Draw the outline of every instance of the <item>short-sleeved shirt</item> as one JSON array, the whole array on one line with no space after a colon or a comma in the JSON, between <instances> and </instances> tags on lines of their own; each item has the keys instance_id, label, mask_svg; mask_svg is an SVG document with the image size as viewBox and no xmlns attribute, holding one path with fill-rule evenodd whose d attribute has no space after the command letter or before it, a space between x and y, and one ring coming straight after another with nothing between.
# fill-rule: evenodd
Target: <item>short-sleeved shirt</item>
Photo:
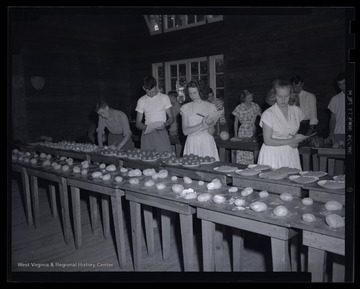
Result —
<instances>
[{"instance_id":1,"label":"short-sleeved shirt","mask_svg":"<svg viewBox=\"0 0 360 289\"><path fill-rule=\"evenodd\" d=\"M334 134L345 134L345 94L341 91L340 93L332 97L332 98L328 106L328 108L331 112L335 114L336 122L334 132Z\"/></svg>"},{"instance_id":2,"label":"short-sleeved shirt","mask_svg":"<svg viewBox=\"0 0 360 289\"><path fill-rule=\"evenodd\" d=\"M310 121L309 125L317 125L318 123L317 112L316 99L315 95L306 91L302 90L299 94L299 98L300 106L304 114L304 120L308 120Z\"/></svg>"},{"instance_id":3,"label":"short-sleeved shirt","mask_svg":"<svg viewBox=\"0 0 360 289\"><path fill-rule=\"evenodd\" d=\"M98 126L97 132L103 132L106 127L108 129L110 133L115 134L125 135L130 134L131 136L131 132L129 123L127 115L123 112L118 110L110 109L109 110L109 118L107 119L99 115Z\"/></svg>"},{"instance_id":4,"label":"short-sleeved shirt","mask_svg":"<svg viewBox=\"0 0 360 289\"><path fill-rule=\"evenodd\" d=\"M161 121L164 122L166 121L166 109L171 108L172 106L168 95L159 92L156 96L150 97L147 95L142 96L137 102L137 106L134 110L145 115L145 124L147 125L150 123Z\"/></svg>"}]
</instances>

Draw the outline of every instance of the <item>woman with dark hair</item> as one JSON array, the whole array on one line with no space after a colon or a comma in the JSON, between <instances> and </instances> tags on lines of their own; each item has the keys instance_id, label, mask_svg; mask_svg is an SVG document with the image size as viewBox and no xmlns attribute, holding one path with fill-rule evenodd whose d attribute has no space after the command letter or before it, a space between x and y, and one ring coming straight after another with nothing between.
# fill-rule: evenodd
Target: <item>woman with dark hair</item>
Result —
<instances>
[{"instance_id":1,"label":"woman with dark hair","mask_svg":"<svg viewBox=\"0 0 360 289\"><path fill-rule=\"evenodd\" d=\"M219 157L217 147L213 135L215 131L214 124L208 117L210 113L214 113L217 111L216 106L204 100L204 92L199 82L195 80L191 80L185 87L185 93L190 97L192 101L183 105L180 110L180 113L182 117L182 129L184 134L187 138L185 144L183 154L195 154L203 157L207 156L214 157L216 161L219 161Z\"/></svg>"},{"instance_id":2,"label":"woman with dark hair","mask_svg":"<svg viewBox=\"0 0 360 289\"><path fill-rule=\"evenodd\" d=\"M261 115L261 110L259 105L253 102L253 93L248 90L243 90L239 98L240 104L236 107L232 113L235 117L234 126L234 131L235 137L240 138L249 138L253 137L256 132L256 127L255 122L257 117ZM254 162L253 152L249 151L245 151L237 150L236 155L236 163L247 164L253 164ZM240 122L240 127L238 126Z\"/></svg>"},{"instance_id":3,"label":"woman with dark hair","mask_svg":"<svg viewBox=\"0 0 360 289\"><path fill-rule=\"evenodd\" d=\"M98 122L97 133L98 146L101 147L103 146L103 136L105 128L109 129L108 142L108 146L114 146L118 149L131 149L135 147L131 138L132 134L127 116L124 112L110 108L106 102L101 100L96 104L95 111L99 116Z\"/></svg>"},{"instance_id":4,"label":"woman with dark hair","mask_svg":"<svg viewBox=\"0 0 360 289\"><path fill-rule=\"evenodd\" d=\"M264 142L260 150L257 164L268 165L275 169L282 167L287 167L301 169L299 153L297 148L299 143L307 137L297 133L300 127L300 123L303 119L304 115L302 111L298 106L289 104L291 89L291 85L289 81L285 80L275 80L273 87L273 93L268 95L268 103L272 103L273 96L275 99L275 103L262 114L260 122L263 132L263 136Z\"/></svg>"}]
</instances>

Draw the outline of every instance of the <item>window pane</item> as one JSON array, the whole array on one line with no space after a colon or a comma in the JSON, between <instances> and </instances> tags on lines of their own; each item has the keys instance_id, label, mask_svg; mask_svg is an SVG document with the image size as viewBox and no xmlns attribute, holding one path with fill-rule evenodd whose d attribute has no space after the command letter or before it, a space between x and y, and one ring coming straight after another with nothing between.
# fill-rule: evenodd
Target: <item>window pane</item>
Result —
<instances>
[{"instance_id":1,"label":"window pane","mask_svg":"<svg viewBox=\"0 0 360 289\"><path fill-rule=\"evenodd\" d=\"M186 77L180 77L179 80L179 84L181 87L186 86L187 82Z\"/></svg>"},{"instance_id":2,"label":"window pane","mask_svg":"<svg viewBox=\"0 0 360 289\"><path fill-rule=\"evenodd\" d=\"M193 80L199 80L199 76L195 75L194 75L190 78Z\"/></svg>"},{"instance_id":3,"label":"window pane","mask_svg":"<svg viewBox=\"0 0 360 289\"><path fill-rule=\"evenodd\" d=\"M195 15L187 15L187 20L188 18L187 23L190 24L195 23Z\"/></svg>"},{"instance_id":4,"label":"window pane","mask_svg":"<svg viewBox=\"0 0 360 289\"><path fill-rule=\"evenodd\" d=\"M205 88L206 87L208 86L208 76L206 75L201 75L200 78Z\"/></svg>"},{"instance_id":5,"label":"window pane","mask_svg":"<svg viewBox=\"0 0 360 289\"><path fill-rule=\"evenodd\" d=\"M175 64L173 65L171 65L170 68L170 73L171 75L169 76L173 77L177 77L177 65Z\"/></svg>"},{"instance_id":6,"label":"window pane","mask_svg":"<svg viewBox=\"0 0 360 289\"><path fill-rule=\"evenodd\" d=\"M204 21L204 17L206 16L202 15L197 15L197 22Z\"/></svg>"},{"instance_id":7,"label":"window pane","mask_svg":"<svg viewBox=\"0 0 360 289\"><path fill-rule=\"evenodd\" d=\"M216 89L216 98L220 98L224 99L224 89Z\"/></svg>"},{"instance_id":8,"label":"window pane","mask_svg":"<svg viewBox=\"0 0 360 289\"><path fill-rule=\"evenodd\" d=\"M208 72L208 66L207 61L201 61L200 64L200 74L207 74Z\"/></svg>"},{"instance_id":9,"label":"window pane","mask_svg":"<svg viewBox=\"0 0 360 289\"><path fill-rule=\"evenodd\" d=\"M179 76L186 76L186 64L179 64Z\"/></svg>"},{"instance_id":10,"label":"window pane","mask_svg":"<svg viewBox=\"0 0 360 289\"><path fill-rule=\"evenodd\" d=\"M181 15L175 15L175 27L178 27L183 25Z\"/></svg>"},{"instance_id":11,"label":"window pane","mask_svg":"<svg viewBox=\"0 0 360 289\"><path fill-rule=\"evenodd\" d=\"M223 74L220 74L216 75L216 87L224 87L224 76Z\"/></svg>"},{"instance_id":12,"label":"window pane","mask_svg":"<svg viewBox=\"0 0 360 289\"><path fill-rule=\"evenodd\" d=\"M158 66L158 77L160 78L164 78L164 70L163 66Z\"/></svg>"},{"instance_id":13,"label":"window pane","mask_svg":"<svg viewBox=\"0 0 360 289\"><path fill-rule=\"evenodd\" d=\"M198 66L198 62L192 62L191 65L191 75L198 75L199 73Z\"/></svg>"},{"instance_id":14,"label":"window pane","mask_svg":"<svg viewBox=\"0 0 360 289\"><path fill-rule=\"evenodd\" d=\"M164 93L165 89L165 84L164 80L159 78L158 83L158 87L160 91Z\"/></svg>"},{"instance_id":15,"label":"window pane","mask_svg":"<svg viewBox=\"0 0 360 289\"><path fill-rule=\"evenodd\" d=\"M176 86L177 78L172 78L171 81L171 88L169 89L173 90L176 90Z\"/></svg>"},{"instance_id":16,"label":"window pane","mask_svg":"<svg viewBox=\"0 0 360 289\"><path fill-rule=\"evenodd\" d=\"M223 68L224 64L224 60L222 59L216 59L215 64L216 73L223 72L224 72Z\"/></svg>"},{"instance_id":17,"label":"window pane","mask_svg":"<svg viewBox=\"0 0 360 289\"><path fill-rule=\"evenodd\" d=\"M169 15L168 17L167 15L167 28L173 28L174 27L173 20L174 16L173 15Z\"/></svg>"}]
</instances>

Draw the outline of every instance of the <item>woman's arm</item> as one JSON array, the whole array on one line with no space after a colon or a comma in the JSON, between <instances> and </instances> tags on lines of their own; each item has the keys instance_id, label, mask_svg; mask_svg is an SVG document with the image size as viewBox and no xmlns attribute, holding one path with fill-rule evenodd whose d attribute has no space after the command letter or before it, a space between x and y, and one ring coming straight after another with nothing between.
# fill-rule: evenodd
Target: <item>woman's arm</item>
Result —
<instances>
[{"instance_id":1,"label":"woman's arm","mask_svg":"<svg viewBox=\"0 0 360 289\"><path fill-rule=\"evenodd\" d=\"M235 116L234 127L234 136L237 137L238 137L238 131L239 121L239 117L237 116Z\"/></svg>"},{"instance_id":2,"label":"woman's arm","mask_svg":"<svg viewBox=\"0 0 360 289\"><path fill-rule=\"evenodd\" d=\"M209 127L210 126L205 123L206 118L204 117L202 122L198 124L193 126L189 126L188 116L182 114L182 126L183 134L186 136L190 134L194 133L198 131L208 129Z\"/></svg>"},{"instance_id":3,"label":"woman's arm","mask_svg":"<svg viewBox=\"0 0 360 289\"><path fill-rule=\"evenodd\" d=\"M289 145L293 147L297 147L299 142L303 141L306 137L301 134L298 134L288 139L280 139L274 138L272 137L273 131L273 129L269 126L264 123L263 124L263 137L265 145L270 146L278 146Z\"/></svg>"}]
</instances>

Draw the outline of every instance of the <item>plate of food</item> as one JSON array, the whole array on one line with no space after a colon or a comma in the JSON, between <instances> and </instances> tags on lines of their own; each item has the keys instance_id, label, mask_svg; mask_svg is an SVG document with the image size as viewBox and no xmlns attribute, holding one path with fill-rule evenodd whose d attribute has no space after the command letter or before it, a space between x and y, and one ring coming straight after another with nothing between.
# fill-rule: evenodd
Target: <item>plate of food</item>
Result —
<instances>
[{"instance_id":1,"label":"plate of food","mask_svg":"<svg viewBox=\"0 0 360 289\"><path fill-rule=\"evenodd\" d=\"M223 166L215 167L214 170L220 172L227 173L231 173L236 171L237 169L238 171L238 167L231 166L227 166L225 165Z\"/></svg>"},{"instance_id":2,"label":"plate of food","mask_svg":"<svg viewBox=\"0 0 360 289\"><path fill-rule=\"evenodd\" d=\"M199 164L181 164L181 166L186 167L192 168L193 167L197 167L201 165Z\"/></svg>"},{"instance_id":3,"label":"plate of food","mask_svg":"<svg viewBox=\"0 0 360 289\"><path fill-rule=\"evenodd\" d=\"M345 175L336 175L338 176L333 176L333 179L337 181L343 181L344 183L345 179Z\"/></svg>"},{"instance_id":4,"label":"plate of food","mask_svg":"<svg viewBox=\"0 0 360 289\"><path fill-rule=\"evenodd\" d=\"M238 170L234 173L236 173L243 176L255 176L260 174L261 172L262 171L255 169L247 168L242 170Z\"/></svg>"},{"instance_id":5,"label":"plate of food","mask_svg":"<svg viewBox=\"0 0 360 289\"><path fill-rule=\"evenodd\" d=\"M154 162L158 160L158 158L154 158L156 159L141 159L142 161L149 162Z\"/></svg>"},{"instance_id":6,"label":"plate of food","mask_svg":"<svg viewBox=\"0 0 360 289\"><path fill-rule=\"evenodd\" d=\"M300 170L295 168L285 167L280 167L282 168L278 168L276 171L278 172L287 173L288 175L297 174L301 171Z\"/></svg>"},{"instance_id":7,"label":"plate of food","mask_svg":"<svg viewBox=\"0 0 360 289\"><path fill-rule=\"evenodd\" d=\"M312 183L320 179L318 177L310 176L293 175L292 175L288 177L290 180L296 183L303 184L307 184Z\"/></svg>"},{"instance_id":8,"label":"plate of food","mask_svg":"<svg viewBox=\"0 0 360 289\"><path fill-rule=\"evenodd\" d=\"M323 177L327 175L327 172L321 171L303 171L298 173L303 176L307 176L318 177L318 178Z\"/></svg>"},{"instance_id":9,"label":"plate of food","mask_svg":"<svg viewBox=\"0 0 360 289\"><path fill-rule=\"evenodd\" d=\"M262 173L259 174L259 178L270 179L277 180L286 178L288 175L288 174L283 172L279 172L275 170L275 171L266 172Z\"/></svg>"},{"instance_id":10,"label":"plate of food","mask_svg":"<svg viewBox=\"0 0 360 289\"><path fill-rule=\"evenodd\" d=\"M247 166L249 167L248 168L252 169L261 170L259 171L267 170L271 169L271 166L267 165L257 164L251 164Z\"/></svg>"},{"instance_id":11,"label":"plate of food","mask_svg":"<svg viewBox=\"0 0 360 289\"><path fill-rule=\"evenodd\" d=\"M344 181L332 180L320 180L322 181L318 181L318 185L324 188L336 190L339 189L344 189L345 187L345 183Z\"/></svg>"},{"instance_id":12,"label":"plate of food","mask_svg":"<svg viewBox=\"0 0 360 289\"><path fill-rule=\"evenodd\" d=\"M217 161L204 161L200 163L203 165L204 164L212 164L216 162Z\"/></svg>"}]
</instances>

